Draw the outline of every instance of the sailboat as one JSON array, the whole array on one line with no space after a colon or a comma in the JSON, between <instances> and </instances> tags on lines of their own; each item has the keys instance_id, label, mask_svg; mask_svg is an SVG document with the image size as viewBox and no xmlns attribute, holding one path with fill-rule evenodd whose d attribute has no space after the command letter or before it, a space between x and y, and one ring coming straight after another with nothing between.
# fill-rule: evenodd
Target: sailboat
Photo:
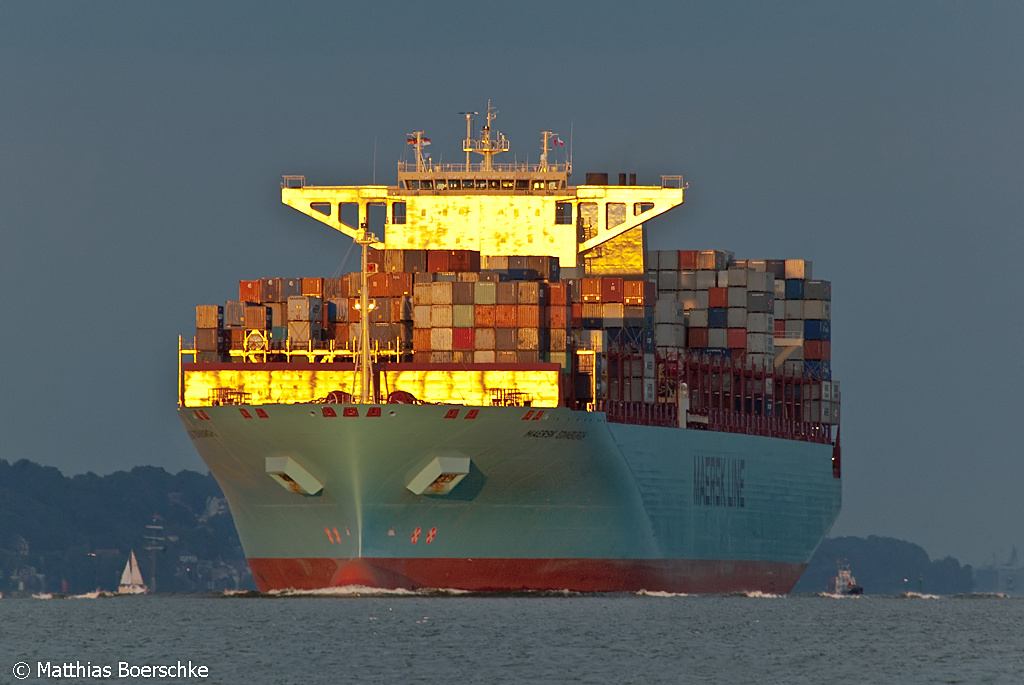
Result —
<instances>
[{"instance_id":1,"label":"sailboat","mask_svg":"<svg viewBox=\"0 0 1024 685\"><path fill-rule=\"evenodd\" d=\"M134 551L133 550L122 574L117 592L120 594L143 594L147 592Z\"/></svg>"}]
</instances>

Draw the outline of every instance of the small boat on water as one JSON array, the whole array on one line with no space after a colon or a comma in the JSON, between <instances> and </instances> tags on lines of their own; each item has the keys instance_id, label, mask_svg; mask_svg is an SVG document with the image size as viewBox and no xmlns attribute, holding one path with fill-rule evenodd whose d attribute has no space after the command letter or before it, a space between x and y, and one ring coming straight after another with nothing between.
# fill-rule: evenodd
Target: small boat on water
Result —
<instances>
[{"instance_id":1,"label":"small boat on water","mask_svg":"<svg viewBox=\"0 0 1024 685\"><path fill-rule=\"evenodd\" d=\"M853 576L848 562L844 561L838 564L837 571L837 575L829 580L829 585L828 590L829 594L846 595L859 595L863 594L863 587L857 584L855 577Z\"/></svg>"},{"instance_id":2,"label":"small boat on water","mask_svg":"<svg viewBox=\"0 0 1024 685\"><path fill-rule=\"evenodd\" d=\"M117 590L118 594L145 594L148 590L144 583L133 549L121 577L119 586Z\"/></svg>"}]
</instances>

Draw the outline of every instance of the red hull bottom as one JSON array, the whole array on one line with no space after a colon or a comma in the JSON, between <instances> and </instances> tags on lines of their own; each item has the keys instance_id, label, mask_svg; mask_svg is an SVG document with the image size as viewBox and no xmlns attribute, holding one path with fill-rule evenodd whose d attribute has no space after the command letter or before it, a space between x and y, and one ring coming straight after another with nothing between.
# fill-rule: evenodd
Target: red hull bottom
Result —
<instances>
[{"instance_id":1,"label":"red hull bottom","mask_svg":"<svg viewBox=\"0 0 1024 685\"><path fill-rule=\"evenodd\" d=\"M759 591L774 594L786 594L793 588L807 564L773 562L711 560L555 559L489 559L385 558L339 559L319 558L297 559L257 558L248 560L257 586L261 592L290 589L307 590L358 585L386 589L410 589L433 588L488 592L563 590L582 592L634 592L640 590L698 594Z\"/></svg>"}]
</instances>

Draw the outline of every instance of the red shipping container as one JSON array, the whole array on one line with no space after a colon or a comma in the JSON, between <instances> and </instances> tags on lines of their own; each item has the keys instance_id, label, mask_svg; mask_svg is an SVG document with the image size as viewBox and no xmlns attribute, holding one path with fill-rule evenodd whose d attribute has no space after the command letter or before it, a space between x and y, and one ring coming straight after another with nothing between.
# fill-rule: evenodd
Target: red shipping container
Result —
<instances>
[{"instance_id":1,"label":"red shipping container","mask_svg":"<svg viewBox=\"0 0 1024 685\"><path fill-rule=\"evenodd\" d=\"M704 348L708 347L708 328L698 328L690 327L688 330L688 348Z\"/></svg>"},{"instance_id":2,"label":"red shipping container","mask_svg":"<svg viewBox=\"0 0 1024 685\"><path fill-rule=\"evenodd\" d=\"M774 319L774 332L775 336L781 337L785 337L786 320L780 317Z\"/></svg>"},{"instance_id":3,"label":"red shipping container","mask_svg":"<svg viewBox=\"0 0 1024 685\"><path fill-rule=\"evenodd\" d=\"M475 326L491 328L495 327L496 315L496 305L487 305L477 304L474 309L474 320Z\"/></svg>"},{"instance_id":4,"label":"red shipping container","mask_svg":"<svg viewBox=\"0 0 1024 685\"><path fill-rule=\"evenodd\" d=\"M413 294L413 289L414 285L413 278L413 274L401 272L403 273L394 273L388 274L390 277L390 288L388 293L391 297L410 296Z\"/></svg>"},{"instance_id":5,"label":"red shipping container","mask_svg":"<svg viewBox=\"0 0 1024 685\"><path fill-rule=\"evenodd\" d=\"M431 273L440 273L451 272L450 263L450 257L451 251L445 250L427 250L427 270Z\"/></svg>"},{"instance_id":6,"label":"red shipping container","mask_svg":"<svg viewBox=\"0 0 1024 685\"><path fill-rule=\"evenodd\" d=\"M517 315L516 309L517 305L495 305L495 326L503 328L512 328L516 327Z\"/></svg>"},{"instance_id":7,"label":"red shipping container","mask_svg":"<svg viewBox=\"0 0 1024 685\"><path fill-rule=\"evenodd\" d=\"M301 280L301 294L305 296L310 296L323 297L323 278L304 278L299 279Z\"/></svg>"},{"instance_id":8,"label":"red shipping container","mask_svg":"<svg viewBox=\"0 0 1024 685\"><path fill-rule=\"evenodd\" d=\"M452 250L449 256L449 270L455 272L480 272L480 253L476 251L466 250Z\"/></svg>"},{"instance_id":9,"label":"red shipping container","mask_svg":"<svg viewBox=\"0 0 1024 685\"><path fill-rule=\"evenodd\" d=\"M576 329L581 328L582 324L582 303L577 302L573 302L571 306L571 326L569 327Z\"/></svg>"},{"instance_id":10,"label":"red shipping container","mask_svg":"<svg viewBox=\"0 0 1024 685\"><path fill-rule=\"evenodd\" d=\"M698 262L698 250L679 250L679 270L696 270Z\"/></svg>"},{"instance_id":11,"label":"red shipping container","mask_svg":"<svg viewBox=\"0 0 1024 685\"><path fill-rule=\"evenodd\" d=\"M413 363L420 364L428 364L432 363L432 354L429 350L427 351L415 351L413 354Z\"/></svg>"},{"instance_id":12,"label":"red shipping container","mask_svg":"<svg viewBox=\"0 0 1024 685\"><path fill-rule=\"evenodd\" d=\"M528 328L537 329L540 325L540 305L530 304L521 304L516 306L517 310L516 326L520 328Z\"/></svg>"},{"instance_id":13,"label":"red shipping container","mask_svg":"<svg viewBox=\"0 0 1024 685\"><path fill-rule=\"evenodd\" d=\"M597 303L601 302L602 290L601 279L597 278L583 278L581 281L581 286L582 302L588 302Z\"/></svg>"},{"instance_id":14,"label":"red shipping container","mask_svg":"<svg viewBox=\"0 0 1024 685\"><path fill-rule=\"evenodd\" d=\"M625 280L623 283L623 300L626 305L637 306L642 306L646 304L653 304L656 297L656 287L654 283L646 280ZM652 295L648 300L648 293Z\"/></svg>"},{"instance_id":15,"label":"red shipping container","mask_svg":"<svg viewBox=\"0 0 1024 685\"><path fill-rule=\"evenodd\" d=\"M622 303L624 294L624 279L617 277L607 277L601 279L601 303Z\"/></svg>"},{"instance_id":16,"label":"red shipping container","mask_svg":"<svg viewBox=\"0 0 1024 685\"><path fill-rule=\"evenodd\" d=\"M473 350L475 337L474 328L454 328L452 331L453 338L452 343L454 350Z\"/></svg>"},{"instance_id":17,"label":"red shipping container","mask_svg":"<svg viewBox=\"0 0 1024 685\"><path fill-rule=\"evenodd\" d=\"M360 298L356 297L352 297L348 299L349 306L348 319L349 323L360 323Z\"/></svg>"},{"instance_id":18,"label":"red shipping container","mask_svg":"<svg viewBox=\"0 0 1024 685\"><path fill-rule=\"evenodd\" d=\"M263 301L261 296L262 290L260 280L244 280L239 282L239 301L244 302L249 302L260 303Z\"/></svg>"},{"instance_id":19,"label":"red shipping container","mask_svg":"<svg viewBox=\"0 0 1024 685\"><path fill-rule=\"evenodd\" d=\"M714 308L723 308L728 307L728 287L712 287L708 289L708 298L709 302L708 306Z\"/></svg>"},{"instance_id":20,"label":"red shipping container","mask_svg":"<svg viewBox=\"0 0 1024 685\"><path fill-rule=\"evenodd\" d=\"M747 332L745 328L729 328L727 331L727 346L731 349L746 349Z\"/></svg>"},{"instance_id":21,"label":"red shipping container","mask_svg":"<svg viewBox=\"0 0 1024 685\"><path fill-rule=\"evenodd\" d=\"M830 341L810 340L804 340L804 360L817 360L830 361Z\"/></svg>"},{"instance_id":22,"label":"red shipping container","mask_svg":"<svg viewBox=\"0 0 1024 685\"><path fill-rule=\"evenodd\" d=\"M567 305L569 302L568 283L551 283L549 286L549 293L550 303L553 305Z\"/></svg>"}]
</instances>

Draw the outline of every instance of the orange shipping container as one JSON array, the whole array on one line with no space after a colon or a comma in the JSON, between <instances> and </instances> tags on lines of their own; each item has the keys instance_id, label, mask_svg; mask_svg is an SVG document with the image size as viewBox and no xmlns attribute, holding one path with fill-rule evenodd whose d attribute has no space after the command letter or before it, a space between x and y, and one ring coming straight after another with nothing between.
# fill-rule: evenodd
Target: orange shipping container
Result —
<instances>
[{"instance_id":1,"label":"orange shipping container","mask_svg":"<svg viewBox=\"0 0 1024 685\"><path fill-rule=\"evenodd\" d=\"M500 304L495 306L495 326L501 328L513 328L516 326L517 316L516 305L506 305Z\"/></svg>"},{"instance_id":2,"label":"orange shipping container","mask_svg":"<svg viewBox=\"0 0 1024 685\"><path fill-rule=\"evenodd\" d=\"M547 308L546 322L547 327L554 329L564 329L568 327L568 317L569 308L564 305L560 306L553 305Z\"/></svg>"},{"instance_id":3,"label":"orange shipping container","mask_svg":"<svg viewBox=\"0 0 1024 685\"><path fill-rule=\"evenodd\" d=\"M654 305L657 298L657 288L656 284L650 281L642 280L628 280L624 282L624 302L626 305L637 306Z\"/></svg>"},{"instance_id":4,"label":"orange shipping container","mask_svg":"<svg viewBox=\"0 0 1024 685\"><path fill-rule=\"evenodd\" d=\"M415 352L429 352L430 350L431 339L430 328L418 328L413 330L413 348Z\"/></svg>"},{"instance_id":5,"label":"orange shipping container","mask_svg":"<svg viewBox=\"0 0 1024 685\"><path fill-rule=\"evenodd\" d=\"M698 251L694 250L681 250L679 253L678 265L679 270L696 270L698 267Z\"/></svg>"},{"instance_id":6,"label":"orange shipping container","mask_svg":"<svg viewBox=\"0 0 1024 685\"><path fill-rule=\"evenodd\" d=\"M719 308L728 307L728 287L712 287L708 289L708 298L709 302L708 306L714 308Z\"/></svg>"},{"instance_id":7,"label":"orange shipping container","mask_svg":"<svg viewBox=\"0 0 1024 685\"><path fill-rule=\"evenodd\" d=\"M310 296L323 297L323 278L316 277L308 278L305 277L301 279L301 294L305 296Z\"/></svg>"},{"instance_id":8,"label":"orange shipping container","mask_svg":"<svg viewBox=\"0 0 1024 685\"><path fill-rule=\"evenodd\" d=\"M562 282L558 283L552 283L548 285L549 295L549 300L552 305L567 305L569 302L569 294L568 289L570 285L566 282Z\"/></svg>"},{"instance_id":9,"label":"orange shipping container","mask_svg":"<svg viewBox=\"0 0 1024 685\"><path fill-rule=\"evenodd\" d=\"M383 297L388 296L391 285L391 281L390 274L382 273L375 273L368 276L368 293L370 298Z\"/></svg>"},{"instance_id":10,"label":"orange shipping container","mask_svg":"<svg viewBox=\"0 0 1024 685\"><path fill-rule=\"evenodd\" d=\"M413 275L410 273L389 273L391 279L390 286L389 295L393 297L410 296L413 294Z\"/></svg>"},{"instance_id":11,"label":"orange shipping container","mask_svg":"<svg viewBox=\"0 0 1024 685\"><path fill-rule=\"evenodd\" d=\"M581 288L582 301L594 303L601 302L602 292L601 278L584 278L580 280Z\"/></svg>"},{"instance_id":12,"label":"orange shipping container","mask_svg":"<svg viewBox=\"0 0 1024 685\"><path fill-rule=\"evenodd\" d=\"M243 280L239 282L239 301L245 302L262 303L261 291L261 280Z\"/></svg>"},{"instance_id":13,"label":"orange shipping container","mask_svg":"<svg viewBox=\"0 0 1024 685\"><path fill-rule=\"evenodd\" d=\"M528 328L537 329L540 324L540 306L535 304L518 304L517 310L516 326L520 328Z\"/></svg>"},{"instance_id":14,"label":"orange shipping container","mask_svg":"<svg viewBox=\"0 0 1024 685\"><path fill-rule=\"evenodd\" d=\"M476 304L474 310L474 322L476 327L494 327L496 324L496 305L492 305Z\"/></svg>"},{"instance_id":15,"label":"orange shipping container","mask_svg":"<svg viewBox=\"0 0 1024 685\"><path fill-rule=\"evenodd\" d=\"M360 323L360 297L350 297L348 300L348 319L349 323Z\"/></svg>"}]
</instances>

